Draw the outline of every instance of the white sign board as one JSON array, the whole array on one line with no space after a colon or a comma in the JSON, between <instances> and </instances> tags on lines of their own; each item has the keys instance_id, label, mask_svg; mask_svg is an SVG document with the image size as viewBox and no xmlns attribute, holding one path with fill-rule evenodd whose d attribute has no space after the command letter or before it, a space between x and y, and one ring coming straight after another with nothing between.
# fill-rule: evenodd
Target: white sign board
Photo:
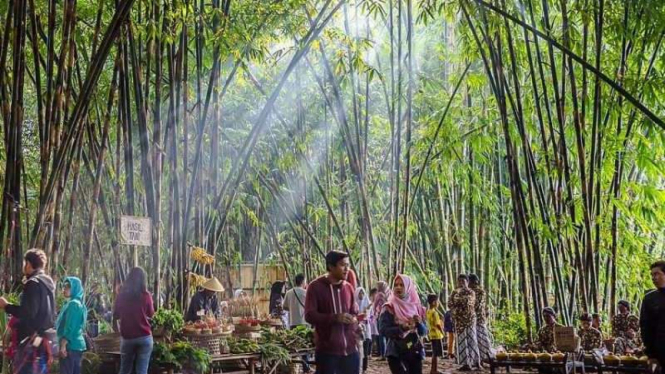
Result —
<instances>
[{"instance_id":1,"label":"white sign board","mask_svg":"<svg viewBox=\"0 0 665 374\"><path fill-rule=\"evenodd\" d=\"M151 226L151 219L146 217L121 216L120 221L120 240L121 244L126 245L147 246L151 246L152 233Z\"/></svg>"}]
</instances>

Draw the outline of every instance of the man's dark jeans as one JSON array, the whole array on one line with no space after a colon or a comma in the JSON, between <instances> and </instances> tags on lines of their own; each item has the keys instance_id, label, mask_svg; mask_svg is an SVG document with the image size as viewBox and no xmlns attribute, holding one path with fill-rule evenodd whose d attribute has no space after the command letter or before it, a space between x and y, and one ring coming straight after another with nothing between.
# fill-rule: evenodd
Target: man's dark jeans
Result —
<instances>
[{"instance_id":1,"label":"man's dark jeans","mask_svg":"<svg viewBox=\"0 0 665 374\"><path fill-rule=\"evenodd\" d=\"M317 352L315 356L316 358L316 374L354 374L360 372L360 357L358 352L351 354L347 356L331 355Z\"/></svg>"}]
</instances>

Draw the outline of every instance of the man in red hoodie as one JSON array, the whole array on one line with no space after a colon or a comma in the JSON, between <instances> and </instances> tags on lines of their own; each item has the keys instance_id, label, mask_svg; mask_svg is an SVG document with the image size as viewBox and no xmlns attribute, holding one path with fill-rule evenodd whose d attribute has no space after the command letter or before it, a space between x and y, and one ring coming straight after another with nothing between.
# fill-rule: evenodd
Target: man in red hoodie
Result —
<instances>
[{"instance_id":1,"label":"man in red hoodie","mask_svg":"<svg viewBox=\"0 0 665 374\"><path fill-rule=\"evenodd\" d=\"M357 348L356 333L358 329L358 322L356 316L358 312L358 307L354 299L353 287L347 280L350 268L348 255L344 252L332 251L326 255L326 265L328 273L311 282L307 289L305 307L305 320L315 328L316 362L317 374L355 374L360 372L360 360Z\"/></svg>"}]
</instances>

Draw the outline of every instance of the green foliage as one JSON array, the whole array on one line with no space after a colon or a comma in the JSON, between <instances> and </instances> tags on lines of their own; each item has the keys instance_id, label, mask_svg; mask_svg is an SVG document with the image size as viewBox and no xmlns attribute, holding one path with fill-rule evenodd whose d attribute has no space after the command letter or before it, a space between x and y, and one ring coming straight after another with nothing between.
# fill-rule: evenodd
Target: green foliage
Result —
<instances>
[{"instance_id":1,"label":"green foliage","mask_svg":"<svg viewBox=\"0 0 665 374\"><path fill-rule=\"evenodd\" d=\"M191 345L191 343L185 342L177 342L172 344L170 349L176 361L180 363L182 367L186 367L197 372L207 372L211 362L210 355L205 350L196 348Z\"/></svg>"},{"instance_id":2,"label":"green foliage","mask_svg":"<svg viewBox=\"0 0 665 374\"><path fill-rule=\"evenodd\" d=\"M491 326L491 330L496 344L505 346L508 349L514 349L524 344L527 334L525 317L520 311L502 310L498 312L496 317Z\"/></svg>"},{"instance_id":3,"label":"green foliage","mask_svg":"<svg viewBox=\"0 0 665 374\"><path fill-rule=\"evenodd\" d=\"M102 363L102 360L100 356L92 352L84 352L81 363L81 374L96 374L100 372L100 368Z\"/></svg>"},{"instance_id":4,"label":"green foliage","mask_svg":"<svg viewBox=\"0 0 665 374\"><path fill-rule=\"evenodd\" d=\"M178 369L182 367L181 361L179 361L169 345L165 343L154 343L153 350L151 356L151 360L150 364L153 368L168 367L172 367Z\"/></svg>"},{"instance_id":5,"label":"green foliage","mask_svg":"<svg viewBox=\"0 0 665 374\"><path fill-rule=\"evenodd\" d=\"M153 330L160 328L164 328L164 330L169 332L176 333L180 332L184 326L184 320L181 312L177 310L174 310L163 308L158 309L151 320L151 325Z\"/></svg>"}]
</instances>

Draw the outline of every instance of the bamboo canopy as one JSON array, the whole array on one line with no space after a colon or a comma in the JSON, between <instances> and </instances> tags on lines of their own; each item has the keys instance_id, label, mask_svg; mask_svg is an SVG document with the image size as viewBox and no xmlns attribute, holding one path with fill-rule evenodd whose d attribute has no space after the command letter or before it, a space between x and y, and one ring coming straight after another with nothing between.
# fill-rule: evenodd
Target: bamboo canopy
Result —
<instances>
[{"instance_id":1,"label":"bamboo canopy","mask_svg":"<svg viewBox=\"0 0 665 374\"><path fill-rule=\"evenodd\" d=\"M117 284L135 262L148 269L152 291L167 305L185 308L192 285L243 264L283 266L289 281L302 272L310 280L325 272L324 254L334 248L347 252L363 286L370 286L404 271L414 275L422 293L435 292L447 299L458 273L477 273L490 297L492 318L517 315L527 334L541 325L541 308L553 305L567 324L583 311L612 315L620 298L637 302L650 287L647 265L664 256L665 112L663 87L665 7L664 1L574 0L529 0L521 2L473 0L315 0L263 1L237 0L103 0L11 1L0 3L0 84L2 209L0 213L0 287L7 293L21 286L23 253L30 247L44 248L52 276L79 275L84 283ZM125 245L119 240L120 216L148 217L152 221L149 247Z\"/></svg>"}]
</instances>

